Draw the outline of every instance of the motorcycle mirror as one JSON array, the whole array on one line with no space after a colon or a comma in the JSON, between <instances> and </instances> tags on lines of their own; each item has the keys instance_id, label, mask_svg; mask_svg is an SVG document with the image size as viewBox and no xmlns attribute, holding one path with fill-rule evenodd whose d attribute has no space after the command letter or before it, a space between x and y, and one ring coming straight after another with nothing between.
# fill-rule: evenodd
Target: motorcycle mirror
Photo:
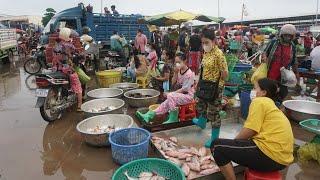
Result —
<instances>
[{"instance_id":1,"label":"motorcycle mirror","mask_svg":"<svg viewBox=\"0 0 320 180\"><path fill-rule=\"evenodd\" d=\"M91 47L90 46L88 43L85 47L85 50L87 50Z\"/></svg>"}]
</instances>

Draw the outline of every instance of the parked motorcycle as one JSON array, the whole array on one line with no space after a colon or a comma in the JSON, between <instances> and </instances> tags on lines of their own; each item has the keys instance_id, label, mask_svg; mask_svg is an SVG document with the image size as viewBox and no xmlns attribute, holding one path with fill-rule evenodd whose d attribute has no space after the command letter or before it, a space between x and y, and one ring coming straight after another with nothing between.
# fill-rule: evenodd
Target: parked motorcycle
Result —
<instances>
[{"instance_id":1,"label":"parked motorcycle","mask_svg":"<svg viewBox=\"0 0 320 180\"><path fill-rule=\"evenodd\" d=\"M32 51L31 59L30 57L24 64L24 68L25 72L26 72L32 75L35 74L39 73L41 69L45 68L45 69L49 68L48 63L47 65L44 49L45 51L45 47L41 46L38 46L35 52L35 50Z\"/></svg>"}]
</instances>

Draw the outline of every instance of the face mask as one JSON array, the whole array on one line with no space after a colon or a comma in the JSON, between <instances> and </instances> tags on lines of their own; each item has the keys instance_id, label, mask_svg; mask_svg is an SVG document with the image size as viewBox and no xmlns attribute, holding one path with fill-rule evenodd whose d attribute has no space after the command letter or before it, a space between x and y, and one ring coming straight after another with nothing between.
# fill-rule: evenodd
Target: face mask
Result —
<instances>
[{"instance_id":1,"label":"face mask","mask_svg":"<svg viewBox=\"0 0 320 180\"><path fill-rule=\"evenodd\" d=\"M176 63L176 68L179 69L181 68L181 64L180 63Z\"/></svg>"},{"instance_id":2,"label":"face mask","mask_svg":"<svg viewBox=\"0 0 320 180\"><path fill-rule=\"evenodd\" d=\"M253 89L250 93L250 98L251 100L255 98L256 98L256 96L257 92L254 90Z\"/></svg>"},{"instance_id":3,"label":"face mask","mask_svg":"<svg viewBox=\"0 0 320 180\"><path fill-rule=\"evenodd\" d=\"M212 49L213 48L212 45L203 45L203 50L206 52L210 52Z\"/></svg>"}]
</instances>

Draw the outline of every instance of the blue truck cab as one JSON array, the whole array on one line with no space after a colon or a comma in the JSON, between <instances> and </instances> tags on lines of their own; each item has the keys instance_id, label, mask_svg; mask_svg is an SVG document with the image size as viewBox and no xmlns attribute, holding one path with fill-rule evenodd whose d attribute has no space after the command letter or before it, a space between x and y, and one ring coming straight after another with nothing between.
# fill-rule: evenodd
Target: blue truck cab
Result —
<instances>
[{"instance_id":1,"label":"blue truck cab","mask_svg":"<svg viewBox=\"0 0 320 180\"><path fill-rule=\"evenodd\" d=\"M66 27L72 28L80 34L81 36L82 32L82 28L87 25L91 30L90 34L94 39L96 41L100 41L106 45L110 45L110 38L116 30L120 35L122 34L128 40L134 40L138 29L142 29L145 35L150 38L150 34L147 25L138 23L139 19L144 17L141 15L108 15L97 13L87 12L86 9L82 3L81 3L76 7L64 10L54 15L45 28L41 37L41 44L48 44L48 36L52 33L61 28Z\"/></svg>"}]
</instances>

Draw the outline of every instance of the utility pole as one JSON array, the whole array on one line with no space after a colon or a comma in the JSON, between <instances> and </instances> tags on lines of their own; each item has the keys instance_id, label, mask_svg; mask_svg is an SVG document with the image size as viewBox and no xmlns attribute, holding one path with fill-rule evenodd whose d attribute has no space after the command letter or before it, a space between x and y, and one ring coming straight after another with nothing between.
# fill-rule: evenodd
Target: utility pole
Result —
<instances>
[{"instance_id":1,"label":"utility pole","mask_svg":"<svg viewBox=\"0 0 320 180\"><path fill-rule=\"evenodd\" d=\"M241 27L243 23L244 14L244 10L245 6L244 4L244 0L242 0L242 4L241 17Z\"/></svg>"},{"instance_id":2,"label":"utility pole","mask_svg":"<svg viewBox=\"0 0 320 180\"><path fill-rule=\"evenodd\" d=\"M220 0L218 0L218 12L219 26L219 31L221 27L220 16Z\"/></svg>"},{"instance_id":3,"label":"utility pole","mask_svg":"<svg viewBox=\"0 0 320 180\"><path fill-rule=\"evenodd\" d=\"M317 0L317 4L316 15L315 25L319 24L318 23L318 19L319 5L319 0Z\"/></svg>"},{"instance_id":4,"label":"utility pole","mask_svg":"<svg viewBox=\"0 0 320 180\"><path fill-rule=\"evenodd\" d=\"M101 14L103 14L103 0L101 0Z\"/></svg>"}]
</instances>

